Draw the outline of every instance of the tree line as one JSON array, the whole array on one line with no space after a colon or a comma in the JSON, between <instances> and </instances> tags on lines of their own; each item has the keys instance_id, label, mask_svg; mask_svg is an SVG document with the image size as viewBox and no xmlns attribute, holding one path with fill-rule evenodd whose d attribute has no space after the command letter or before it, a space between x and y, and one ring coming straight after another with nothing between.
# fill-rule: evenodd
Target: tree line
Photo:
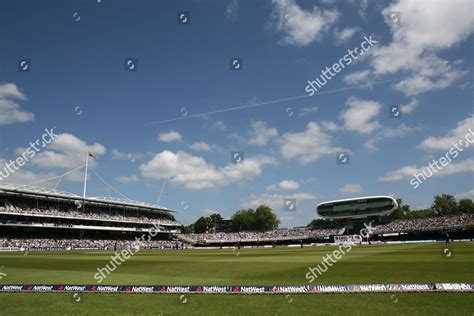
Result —
<instances>
[{"instance_id":1,"label":"tree line","mask_svg":"<svg viewBox=\"0 0 474 316\"><path fill-rule=\"evenodd\" d=\"M277 229L280 222L276 215L271 208L265 205L261 205L254 210L250 208L245 210L240 210L234 213L231 217L233 224L232 230L235 232L248 231L267 231ZM204 233L213 231L215 228L217 223L223 220L220 214L214 213L207 217L202 216L197 219L195 223L188 226L183 226L183 233Z\"/></svg>"}]
</instances>

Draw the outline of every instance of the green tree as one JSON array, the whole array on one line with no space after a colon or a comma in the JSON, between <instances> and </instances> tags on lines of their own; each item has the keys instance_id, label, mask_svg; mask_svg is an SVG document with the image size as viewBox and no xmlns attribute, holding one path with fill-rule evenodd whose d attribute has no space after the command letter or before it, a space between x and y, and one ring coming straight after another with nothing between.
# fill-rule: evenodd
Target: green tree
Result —
<instances>
[{"instance_id":1,"label":"green tree","mask_svg":"<svg viewBox=\"0 0 474 316\"><path fill-rule=\"evenodd\" d=\"M326 219L318 218L320 219L315 219L311 221L308 225L308 228L315 230L316 229L328 229L337 228L339 227L338 222L340 221L331 219Z\"/></svg>"},{"instance_id":2,"label":"green tree","mask_svg":"<svg viewBox=\"0 0 474 316\"><path fill-rule=\"evenodd\" d=\"M431 208L425 208L427 209L422 209L414 211L413 211L409 214L409 218L420 218L433 217L435 214Z\"/></svg>"},{"instance_id":3,"label":"green tree","mask_svg":"<svg viewBox=\"0 0 474 316\"><path fill-rule=\"evenodd\" d=\"M233 222L234 226L234 230L237 232L244 231L253 230L255 225L254 226L254 222L255 216L254 215L255 211L251 209L246 209L248 210L240 210L235 213L232 217Z\"/></svg>"},{"instance_id":4,"label":"green tree","mask_svg":"<svg viewBox=\"0 0 474 316\"><path fill-rule=\"evenodd\" d=\"M256 210L254 214L254 230L258 230L265 231L276 229L280 223L280 222L275 214L273 213L271 208L265 205L260 205Z\"/></svg>"},{"instance_id":5,"label":"green tree","mask_svg":"<svg viewBox=\"0 0 474 316\"><path fill-rule=\"evenodd\" d=\"M474 213L474 202L470 199L462 199L458 201L458 203L457 208L459 213Z\"/></svg>"},{"instance_id":6,"label":"green tree","mask_svg":"<svg viewBox=\"0 0 474 316\"><path fill-rule=\"evenodd\" d=\"M409 217L410 215L411 209L410 211L410 206L406 204L403 204L403 200L401 199L397 199L397 203L399 207L390 214L389 215L390 218L395 219L399 219Z\"/></svg>"},{"instance_id":7,"label":"green tree","mask_svg":"<svg viewBox=\"0 0 474 316\"><path fill-rule=\"evenodd\" d=\"M431 207L435 214L441 215L445 215L454 214L457 212L457 203L454 197L454 196L447 194L441 194L443 195L438 195L434 197L434 201Z\"/></svg>"},{"instance_id":8,"label":"green tree","mask_svg":"<svg viewBox=\"0 0 474 316\"><path fill-rule=\"evenodd\" d=\"M183 225L181 228L181 232L184 234L191 234L193 231L193 225Z\"/></svg>"},{"instance_id":9,"label":"green tree","mask_svg":"<svg viewBox=\"0 0 474 316\"><path fill-rule=\"evenodd\" d=\"M256 231L254 230L263 231L272 230L277 228L280 222L277 217L273 212L271 208L265 205L260 205L256 210L250 209L245 210L241 210L235 213L232 218L234 225L234 230L238 232L241 231Z\"/></svg>"},{"instance_id":10,"label":"green tree","mask_svg":"<svg viewBox=\"0 0 474 316\"><path fill-rule=\"evenodd\" d=\"M218 213L214 213L209 216L209 221L214 229L215 225L216 227L216 223L221 222L223 220L222 216Z\"/></svg>"},{"instance_id":11,"label":"green tree","mask_svg":"<svg viewBox=\"0 0 474 316\"><path fill-rule=\"evenodd\" d=\"M194 224L194 232L197 233L205 233L207 232L209 227L209 223L207 218L201 216Z\"/></svg>"}]
</instances>

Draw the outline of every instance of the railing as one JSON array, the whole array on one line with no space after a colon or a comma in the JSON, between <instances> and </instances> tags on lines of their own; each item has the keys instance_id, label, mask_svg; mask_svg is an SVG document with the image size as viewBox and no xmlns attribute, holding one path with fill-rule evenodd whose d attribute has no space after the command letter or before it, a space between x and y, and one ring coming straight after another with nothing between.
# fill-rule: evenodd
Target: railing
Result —
<instances>
[{"instance_id":1,"label":"railing","mask_svg":"<svg viewBox=\"0 0 474 316\"><path fill-rule=\"evenodd\" d=\"M150 222L133 220L124 220L114 219L100 218L96 218L88 217L90 218L83 217L69 216L56 214L42 214L32 213L18 212L16 211L12 212L7 209L0 207L0 213L5 214L23 216L41 217L56 218L92 221L115 222L120 223L141 224L145 224L154 225L154 224L166 226L181 226L180 222L162 222L158 220Z\"/></svg>"}]
</instances>

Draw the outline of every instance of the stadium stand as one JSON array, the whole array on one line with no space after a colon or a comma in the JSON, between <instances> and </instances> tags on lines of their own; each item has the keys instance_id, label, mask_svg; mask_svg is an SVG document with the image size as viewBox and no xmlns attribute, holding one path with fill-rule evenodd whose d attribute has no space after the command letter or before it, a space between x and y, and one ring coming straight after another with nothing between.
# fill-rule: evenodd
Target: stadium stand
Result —
<instances>
[{"instance_id":1,"label":"stadium stand","mask_svg":"<svg viewBox=\"0 0 474 316\"><path fill-rule=\"evenodd\" d=\"M376 220L367 220L365 224L371 223L370 234L373 240L386 241L401 240L420 240L425 239L430 240L443 238L445 231L453 231L462 232L455 235L461 238L468 238L462 236L470 236L469 233L462 234L463 231L473 230L474 224L474 215L470 214L460 214L462 215L431 217L416 219L398 219L383 223ZM245 245L260 244L321 243L329 243L334 241L334 236L340 236L344 234L349 234L345 228L317 229L313 230L307 229L282 229L265 232L216 233L192 234L185 235L181 234L177 235L179 239L188 243L200 245L204 246L209 245L230 245L238 243ZM385 235L390 235L388 239ZM362 224L360 227L365 228Z\"/></svg>"},{"instance_id":2,"label":"stadium stand","mask_svg":"<svg viewBox=\"0 0 474 316\"><path fill-rule=\"evenodd\" d=\"M115 250L128 248L132 247L132 241L124 240L102 240L80 239L4 239L0 241L0 249L13 251L46 250L76 250L80 249L97 250ZM153 240L151 241L143 241L135 242L135 245L142 249L182 249L184 244L168 240L167 241Z\"/></svg>"},{"instance_id":3,"label":"stadium stand","mask_svg":"<svg viewBox=\"0 0 474 316\"><path fill-rule=\"evenodd\" d=\"M156 234L148 241L141 239L140 248L155 249L182 248L186 245L203 246L235 246L307 244L320 243L334 243L334 236L353 234L367 223L371 223L370 233L374 240L384 241L395 240L429 240L437 239L445 233L454 231L456 237L470 236L474 227L474 214L391 220L387 217L369 217L356 221L348 218L346 223L334 221L334 227L281 229L261 232L224 232L197 234L181 234L181 224L174 218L173 211L164 207L130 200L106 198L83 198L70 193L48 189L13 185L0 185L0 249L6 250L25 249L32 250L65 249L118 249L130 247L131 242L155 230Z\"/></svg>"},{"instance_id":4,"label":"stadium stand","mask_svg":"<svg viewBox=\"0 0 474 316\"><path fill-rule=\"evenodd\" d=\"M189 241L193 241L196 243L202 241L207 243L226 242L241 242L264 241L271 241L294 240L306 239L316 237L327 237L341 233L340 229L326 229L320 230L298 229L279 229L281 230L276 230L264 232L248 232L232 233L198 234L178 235L180 238L185 237Z\"/></svg>"},{"instance_id":5,"label":"stadium stand","mask_svg":"<svg viewBox=\"0 0 474 316\"><path fill-rule=\"evenodd\" d=\"M48 208L31 208L27 206L14 205L8 202L7 202L5 207L0 207L0 213L4 212L8 213L35 217L36 216L61 218L70 219L91 219L115 222L136 223L156 223L162 225L180 225L179 223L173 220L167 219L163 216L156 216L152 214L137 216L129 215L122 215L116 212L118 210L101 210L100 208L84 211L79 211L76 207L62 210L52 206Z\"/></svg>"},{"instance_id":6,"label":"stadium stand","mask_svg":"<svg viewBox=\"0 0 474 316\"><path fill-rule=\"evenodd\" d=\"M0 238L38 240L49 238L72 240L76 239L107 240L131 240L153 230L157 231L156 239L169 240L173 234L180 231L181 224L174 218L173 211L164 207L130 200L106 198L82 198L76 195L66 192L34 187L15 185L0 185Z\"/></svg>"},{"instance_id":7,"label":"stadium stand","mask_svg":"<svg viewBox=\"0 0 474 316\"><path fill-rule=\"evenodd\" d=\"M374 226L372 232L375 233L395 233L417 231L447 230L466 227L474 224L474 215L470 214L460 214L462 215L449 216L433 217L414 219L398 219L385 224Z\"/></svg>"}]
</instances>

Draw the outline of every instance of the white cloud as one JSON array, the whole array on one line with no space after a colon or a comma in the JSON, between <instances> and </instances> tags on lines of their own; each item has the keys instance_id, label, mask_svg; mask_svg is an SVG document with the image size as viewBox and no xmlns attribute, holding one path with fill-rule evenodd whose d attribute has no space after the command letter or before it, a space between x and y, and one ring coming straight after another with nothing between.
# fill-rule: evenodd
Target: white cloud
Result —
<instances>
[{"instance_id":1,"label":"white cloud","mask_svg":"<svg viewBox=\"0 0 474 316\"><path fill-rule=\"evenodd\" d=\"M247 143L251 145L258 145L260 146L265 145L273 138L278 137L278 132L276 128L269 128L266 122L262 121L256 121L251 123L251 129L249 133L250 134Z\"/></svg>"},{"instance_id":2,"label":"white cloud","mask_svg":"<svg viewBox=\"0 0 474 316\"><path fill-rule=\"evenodd\" d=\"M27 100L26 96L21 92L19 90L16 85L12 83L7 83L5 82L0 84L0 98L12 98L22 100Z\"/></svg>"},{"instance_id":3,"label":"white cloud","mask_svg":"<svg viewBox=\"0 0 474 316\"><path fill-rule=\"evenodd\" d=\"M278 184L272 184L266 187L267 192L268 191L277 191L278 189Z\"/></svg>"},{"instance_id":4,"label":"white cloud","mask_svg":"<svg viewBox=\"0 0 474 316\"><path fill-rule=\"evenodd\" d=\"M318 106L312 106L308 107L304 107L303 110L302 108L298 115L301 116L299 117L305 116L309 114L316 113L318 110Z\"/></svg>"},{"instance_id":5,"label":"white cloud","mask_svg":"<svg viewBox=\"0 0 474 316\"><path fill-rule=\"evenodd\" d=\"M180 141L182 140L182 136L180 133L173 130L172 131L164 133L159 134L159 139L160 141L168 143L176 141Z\"/></svg>"},{"instance_id":6,"label":"white cloud","mask_svg":"<svg viewBox=\"0 0 474 316\"><path fill-rule=\"evenodd\" d=\"M83 183L84 179L84 168L83 168L71 173L66 176L66 179L72 182L74 182ZM91 174L88 174L88 179L90 179ZM58 180L57 178L56 181Z\"/></svg>"},{"instance_id":7,"label":"white cloud","mask_svg":"<svg viewBox=\"0 0 474 316\"><path fill-rule=\"evenodd\" d=\"M315 41L320 40L323 36L336 21L339 16L339 12L336 10L332 10L326 9L322 10L315 6L313 6L312 11L307 11L300 8L295 0L273 0L273 23L277 31L283 33L282 44L289 45L306 46Z\"/></svg>"},{"instance_id":8,"label":"white cloud","mask_svg":"<svg viewBox=\"0 0 474 316\"><path fill-rule=\"evenodd\" d=\"M57 174L52 172L44 173L38 173L27 170L23 168L20 168L13 173L9 173L7 179L0 175L1 180L0 183L6 183L27 185L32 184L39 183L37 185L42 187L49 188L54 187L58 180L58 179L53 180L45 182L37 183L43 180L51 178L58 176ZM6 159L0 158L0 167L3 175L8 175L4 170L5 164L7 161Z\"/></svg>"},{"instance_id":9,"label":"white cloud","mask_svg":"<svg viewBox=\"0 0 474 316\"><path fill-rule=\"evenodd\" d=\"M138 177L136 175L133 175L129 176L120 176L115 179L118 181L118 182L126 184L136 182L138 181Z\"/></svg>"},{"instance_id":10,"label":"white cloud","mask_svg":"<svg viewBox=\"0 0 474 316\"><path fill-rule=\"evenodd\" d=\"M402 21L401 25L391 25L392 32L396 41L403 42L409 46L413 45L423 48L448 48L462 40L467 38L472 32L474 27L474 17L472 14L473 2L469 0L454 0L447 2L441 2L427 10L426 3L415 2L408 0L400 0L387 8L381 12L385 15L391 11L401 12L402 16Z\"/></svg>"},{"instance_id":11,"label":"white cloud","mask_svg":"<svg viewBox=\"0 0 474 316\"><path fill-rule=\"evenodd\" d=\"M10 174L6 179L3 179L3 182L8 183L30 185L34 185L49 188L55 187L60 181L64 180L68 180L74 182L84 182L84 173L83 168L70 173L66 176L52 172L37 172L28 170L23 167ZM17 148L16 151L19 156L24 152L25 148ZM4 163L7 161L0 158L0 169L3 169ZM44 181L48 179L51 180Z\"/></svg>"},{"instance_id":12,"label":"white cloud","mask_svg":"<svg viewBox=\"0 0 474 316\"><path fill-rule=\"evenodd\" d=\"M418 63L423 54L429 52L433 52L451 47L451 46L460 42L468 37L474 29L474 15L472 15L473 3L469 0L455 0L447 2L441 1L427 10L426 4L422 1L401 0L393 3L382 11L383 16L387 16L389 12L401 12L401 24L392 24L387 21L391 28L393 40L390 44L377 50L375 55L376 59L373 63L375 70L379 73L392 73L401 69L409 69L413 67L418 68ZM448 19L445 17L456 17Z\"/></svg>"},{"instance_id":13,"label":"white cloud","mask_svg":"<svg viewBox=\"0 0 474 316\"><path fill-rule=\"evenodd\" d=\"M400 109L402 113L410 113L419 106L419 103L417 99L413 98L412 98L409 103L405 104L406 105L401 105Z\"/></svg>"},{"instance_id":14,"label":"white cloud","mask_svg":"<svg viewBox=\"0 0 474 316\"><path fill-rule=\"evenodd\" d=\"M355 72L345 75L343 80L344 80L345 83L351 85L355 85L359 84L363 82L367 82L368 80L368 78L371 74L370 70L365 70L361 71Z\"/></svg>"},{"instance_id":15,"label":"white cloud","mask_svg":"<svg viewBox=\"0 0 474 316\"><path fill-rule=\"evenodd\" d=\"M367 14L368 4L368 0L349 0L348 2L354 5L358 5L358 14L363 20L367 20Z\"/></svg>"},{"instance_id":16,"label":"white cloud","mask_svg":"<svg viewBox=\"0 0 474 316\"><path fill-rule=\"evenodd\" d=\"M128 160L132 162L133 162L137 159L143 159L145 156L145 154L141 153L131 153L121 152L121 151L117 149L113 149L111 152L112 159L119 160Z\"/></svg>"},{"instance_id":17,"label":"white cloud","mask_svg":"<svg viewBox=\"0 0 474 316\"><path fill-rule=\"evenodd\" d=\"M408 96L415 96L422 93L434 90L438 90L446 88L450 86L459 79L465 76L469 72L453 69L447 71L445 61L433 56L430 58L424 58L422 65L418 71L418 72L394 85L394 88ZM425 59L430 59L426 61Z\"/></svg>"},{"instance_id":18,"label":"white cloud","mask_svg":"<svg viewBox=\"0 0 474 316\"><path fill-rule=\"evenodd\" d=\"M367 150L373 151L377 149L377 143L385 138L399 138L404 137L408 135L413 132L421 130L420 128L407 126L404 122L398 126L394 128L390 127L383 128L378 134L373 137L367 140L364 144L364 148L369 149Z\"/></svg>"},{"instance_id":19,"label":"white cloud","mask_svg":"<svg viewBox=\"0 0 474 316\"><path fill-rule=\"evenodd\" d=\"M211 151L213 146L208 144L204 142L196 142L192 144L189 147L195 151L199 152L203 151L208 152L206 151Z\"/></svg>"},{"instance_id":20,"label":"white cloud","mask_svg":"<svg viewBox=\"0 0 474 316\"><path fill-rule=\"evenodd\" d=\"M105 154L106 150L104 146L98 143L91 145L88 144L82 140L71 134L65 133L57 135L52 143L48 146L46 150L36 155L32 160L33 164L42 168L55 168L72 169L85 163L86 156L87 152L91 152L94 156L98 157ZM96 160L92 158L88 161L93 168L96 164Z\"/></svg>"},{"instance_id":21,"label":"white cloud","mask_svg":"<svg viewBox=\"0 0 474 316\"><path fill-rule=\"evenodd\" d=\"M253 97L247 100L244 104L247 106L254 106L263 102L265 101L260 98L256 96L253 96Z\"/></svg>"},{"instance_id":22,"label":"white cloud","mask_svg":"<svg viewBox=\"0 0 474 316\"><path fill-rule=\"evenodd\" d=\"M358 11L359 16L363 19L366 20L367 18L368 0L360 0L360 3Z\"/></svg>"},{"instance_id":23,"label":"white cloud","mask_svg":"<svg viewBox=\"0 0 474 316\"><path fill-rule=\"evenodd\" d=\"M216 129L221 131L225 131L227 128L224 122L222 121L217 121L212 124L211 128Z\"/></svg>"},{"instance_id":24,"label":"white cloud","mask_svg":"<svg viewBox=\"0 0 474 316\"><path fill-rule=\"evenodd\" d=\"M371 66L375 73L379 75L392 74L401 71L406 71L410 73L409 77L393 87L409 96L413 96L425 92L448 87L467 73L453 67L436 55L439 51L447 49L467 39L474 29L473 1L469 0L440 1L427 10L426 2L422 1L401 0L394 2L382 11L383 16L387 16L389 12L401 12L401 24L391 24L387 21L390 26L392 34L392 41L386 45L374 48L368 53L372 55Z\"/></svg>"},{"instance_id":25,"label":"white cloud","mask_svg":"<svg viewBox=\"0 0 474 316\"><path fill-rule=\"evenodd\" d=\"M16 85L12 83L0 83L0 125L4 125L17 123L21 123L31 121L34 119L34 113L22 110L19 104L14 100L18 100L25 101L27 98L23 93L19 91Z\"/></svg>"},{"instance_id":26,"label":"white cloud","mask_svg":"<svg viewBox=\"0 0 474 316\"><path fill-rule=\"evenodd\" d=\"M415 173L418 174L422 173L423 170L428 168L428 164L420 167L413 166L406 166L396 170L388 172L383 176L378 178L380 181L389 182L402 180L407 179L411 179ZM445 167L441 170L437 172L433 172L433 177L440 176L446 176L458 173L474 172L474 158L469 159L465 160L458 163L452 162ZM429 175L429 171L424 171L427 172Z\"/></svg>"},{"instance_id":27,"label":"white cloud","mask_svg":"<svg viewBox=\"0 0 474 316\"><path fill-rule=\"evenodd\" d=\"M344 186L339 189L339 192L343 194L347 194L360 193L364 192L364 191L363 187L359 184L345 184Z\"/></svg>"},{"instance_id":28,"label":"white cloud","mask_svg":"<svg viewBox=\"0 0 474 316\"><path fill-rule=\"evenodd\" d=\"M296 193L284 195L280 194L272 194L265 193L257 195L253 194L244 198L240 199L240 208L256 208L261 205L264 204L268 206L274 210L283 210L284 199L295 199L298 209L298 202L312 200L316 199L316 196L311 193Z\"/></svg>"},{"instance_id":29,"label":"white cloud","mask_svg":"<svg viewBox=\"0 0 474 316\"><path fill-rule=\"evenodd\" d=\"M341 129L335 122L331 121L322 121L321 124L324 129L330 131L337 131Z\"/></svg>"},{"instance_id":30,"label":"white cloud","mask_svg":"<svg viewBox=\"0 0 474 316\"><path fill-rule=\"evenodd\" d=\"M462 139L465 145L467 143L465 137L466 134L471 134L469 130L474 131L474 115L472 115L467 118L457 123L457 127L449 131L445 136L437 137L432 136L425 139L417 146L424 150L448 150L453 147L453 143L457 143L458 141Z\"/></svg>"},{"instance_id":31,"label":"white cloud","mask_svg":"<svg viewBox=\"0 0 474 316\"><path fill-rule=\"evenodd\" d=\"M204 121L203 127L207 129L214 130L222 131L226 131L228 129L227 128L224 122L220 120L215 121L210 115L203 115L196 117Z\"/></svg>"},{"instance_id":32,"label":"white cloud","mask_svg":"<svg viewBox=\"0 0 474 316\"><path fill-rule=\"evenodd\" d=\"M341 30L340 30L337 28L334 29L334 36L337 44L341 44L348 41L349 39L353 37L356 32L360 30L359 29L358 27L348 27Z\"/></svg>"},{"instance_id":33,"label":"white cloud","mask_svg":"<svg viewBox=\"0 0 474 316\"><path fill-rule=\"evenodd\" d=\"M459 85L458 84L458 88L462 90L471 90L473 87L472 83L469 81L467 81L463 83Z\"/></svg>"},{"instance_id":34,"label":"white cloud","mask_svg":"<svg viewBox=\"0 0 474 316\"><path fill-rule=\"evenodd\" d=\"M308 177L310 178L306 178L300 179L300 183L304 184L308 184L313 183L319 180L317 179L319 178L313 177Z\"/></svg>"},{"instance_id":35,"label":"white cloud","mask_svg":"<svg viewBox=\"0 0 474 316\"><path fill-rule=\"evenodd\" d=\"M396 170L385 173L385 175L381 177L379 177L379 180L385 182L397 181L405 179L409 179L413 177L414 174L419 172L422 168L419 168L414 165L410 165L412 166L406 166Z\"/></svg>"},{"instance_id":36,"label":"white cloud","mask_svg":"<svg viewBox=\"0 0 474 316\"><path fill-rule=\"evenodd\" d=\"M398 126L393 128L389 127L383 129L381 133L384 136L382 137L391 138L404 137L413 132L418 131L421 129L417 127L412 127L408 126L404 123L403 123Z\"/></svg>"},{"instance_id":37,"label":"white cloud","mask_svg":"<svg viewBox=\"0 0 474 316\"><path fill-rule=\"evenodd\" d=\"M227 6L226 9L225 14L227 19L231 20L235 20L236 19L238 15L239 5L238 0L231 0Z\"/></svg>"},{"instance_id":38,"label":"white cloud","mask_svg":"<svg viewBox=\"0 0 474 316\"><path fill-rule=\"evenodd\" d=\"M148 162L139 166L143 177L149 178L157 180L170 178L172 183L183 186L190 190L196 190L209 189L241 181L253 179L261 174L263 166L277 163L274 158L266 156L258 156L245 159L242 163L234 164L230 164L222 168L218 168L207 162L202 157L194 156L182 151L176 153L169 151L163 151L155 156Z\"/></svg>"},{"instance_id":39,"label":"white cloud","mask_svg":"<svg viewBox=\"0 0 474 316\"><path fill-rule=\"evenodd\" d=\"M223 217L225 217L221 212L215 209L205 208L200 211L200 215L206 217L207 217L213 214L219 214Z\"/></svg>"},{"instance_id":40,"label":"white cloud","mask_svg":"<svg viewBox=\"0 0 474 316\"><path fill-rule=\"evenodd\" d=\"M470 189L472 190L466 192L460 193L455 195L456 199L474 199L474 189Z\"/></svg>"},{"instance_id":41,"label":"white cloud","mask_svg":"<svg viewBox=\"0 0 474 316\"><path fill-rule=\"evenodd\" d=\"M292 180L284 180L279 183L279 187L283 190L296 190L298 189L300 185L296 181Z\"/></svg>"},{"instance_id":42,"label":"white cloud","mask_svg":"<svg viewBox=\"0 0 474 316\"><path fill-rule=\"evenodd\" d=\"M273 184L266 187L267 191L287 190L296 190L300 187L299 183L293 180L284 180L277 184Z\"/></svg>"},{"instance_id":43,"label":"white cloud","mask_svg":"<svg viewBox=\"0 0 474 316\"><path fill-rule=\"evenodd\" d=\"M381 105L379 102L367 100L362 100L355 97L351 97L346 101L347 109L340 113L340 118L343 120L345 128L348 130L357 132L363 134L368 134L381 127L377 120L371 121L380 113Z\"/></svg>"},{"instance_id":44,"label":"white cloud","mask_svg":"<svg viewBox=\"0 0 474 316\"><path fill-rule=\"evenodd\" d=\"M328 154L333 154L339 151L343 151L344 150L338 147L333 147L331 137L321 129L321 127L315 122L309 122L305 132L289 132L282 135L279 141L281 155L286 159L298 158L301 164L306 164L318 159L321 155Z\"/></svg>"},{"instance_id":45,"label":"white cloud","mask_svg":"<svg viewBox=\"0 0 474 316\"><path fill-rule=\"evenodd\" d=\"M123 160L128 159L128 154L120 151L117 149L113 149L111 153L112 157L112 159Z\"/></svg>"}]
</instances>

